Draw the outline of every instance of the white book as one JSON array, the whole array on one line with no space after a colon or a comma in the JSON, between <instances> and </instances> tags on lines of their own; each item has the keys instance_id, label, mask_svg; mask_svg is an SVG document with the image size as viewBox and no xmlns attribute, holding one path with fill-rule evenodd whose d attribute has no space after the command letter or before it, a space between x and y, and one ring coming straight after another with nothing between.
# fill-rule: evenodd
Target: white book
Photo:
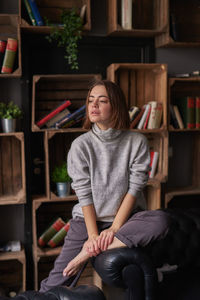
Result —
<instances>
[{"instance_id":1,"label":"white book","mask_svg":"<svg viewBox=\"0 0 200 300\"><path fill-rule=\"evenodd\" d=\"M121 21L122 19L121 24L122 28L127 30L131 30L132 28L132 1L134 0L121 0Z\"/></svg>"},{"instance_id":2,"label":"white book","mask_svg":"<svg viewBox=\"0 0 200 300\"><path fill-rule=\"evenodd\" d=\"M151 170L149 174L149 178L153 178L155 175L155 174L157 167L158 164L159 152L155 151L152 151L151 154L152 157L151 158L152 162L151 160Z\"/></svg>"},{"instance_id":3,"label":"white book","mask_svg":"<svg viewBox=\"0 0 200 300\"><path fill-rule=\"evenodd\" d=\"M144 112L141 118L137 127L138 129L142 129L146 119L150 106L150 104L145 104L144 106L145 108Z\"/></svg>"}]
</instances>

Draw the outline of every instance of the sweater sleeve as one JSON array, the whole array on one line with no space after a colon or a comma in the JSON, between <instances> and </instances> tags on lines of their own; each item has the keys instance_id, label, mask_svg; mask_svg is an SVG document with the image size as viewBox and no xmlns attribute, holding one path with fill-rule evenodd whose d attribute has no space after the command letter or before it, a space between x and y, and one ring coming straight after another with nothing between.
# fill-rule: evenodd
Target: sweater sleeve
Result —
<instances>
[{"instance_id":1,"label":"sweater sleeve","mask_svg":"<svg viewBox=\"0 0 200 300\"><path fill-rule=\"evenodd\" d=\"M139 143L139 145L130 166L129 183L129 188L128 193L129 193L134 196L137 197L139 193L143 190L146 185L148 181L150 168L150 154L147 140L145 136L143 136Z\"/></svg>"},{"instance_id":2,"label":"sweater sleeve","mask_svg":"<svg viewBox=\"0 0 200 300\"><path fill-rule=\"evenodd\" d=\"M69 152L68 153L67 162L67 166L69 175L72 179L72 187L75 191L79 201L81 207L89 205L93 203L90 175L88 161L86 153L85 154L78 143L72 143L72 145Z\"/></svg>"}]
</instances>

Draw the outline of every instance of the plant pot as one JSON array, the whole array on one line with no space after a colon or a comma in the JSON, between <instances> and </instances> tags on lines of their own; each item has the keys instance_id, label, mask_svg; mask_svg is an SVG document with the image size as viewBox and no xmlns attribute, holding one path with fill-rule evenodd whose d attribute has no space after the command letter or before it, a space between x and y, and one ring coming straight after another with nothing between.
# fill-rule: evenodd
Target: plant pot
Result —
<instances>
[{"instance_id":1,"label":"plant pot","mask_svg":"<svg viewBox=\"0 0 200 300\"><path fill-rule=\"evenodd\" d=\"M16 119L1 119L2 127L2 129L4 133L15 132L16 130Z\"/></svg>"},{"instance_id":2,"label":"plant pot","mask_svg":"<svg viewBox=\"0 0 200 300\"><path fill-rule=\"evenodd\" d=\"M58 182L56 183L57 191L57 195L60 197L65 197L69 195L70 193L70 183L68 182Z\"/></svg>"}]
</instances>

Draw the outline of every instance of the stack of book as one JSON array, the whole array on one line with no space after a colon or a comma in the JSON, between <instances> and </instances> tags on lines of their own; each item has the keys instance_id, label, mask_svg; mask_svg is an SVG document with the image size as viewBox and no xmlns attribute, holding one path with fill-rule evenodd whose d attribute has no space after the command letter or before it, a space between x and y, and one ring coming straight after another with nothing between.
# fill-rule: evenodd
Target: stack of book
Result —
<instances>
[{"instance_id":1,"label":"stack of book","mask_svg":"<svg viewBox=\"0 0 200 300\"><path fill-rule=\"evenodd\" d=\"M43 118L36 122L36 125L41 128L56 129L73 127L78 125L81 123L85 116L85 110L86 106L84 105L79 108L72 113L70 111L68 108L71 104L71 100L66 100L49 113L43 117Z\"/></svg>"},{"instance_id":2,"label":"stack of book","mask_svg":"<svg viewBox=\"0 0 200 300\"><path fill-rule=\"evenodd\" d=\"M130 128L133 129L155 129L160 128L161 125L163 108L162 103L155 101L151 101L145 104L144 104L142 108L140 108L136 106L131 107L129 111L129 114L131 123Z\"/></svg>"},{"instance_id":3,"label":"stack of book","mask_svg":"<svg viewBox=\"0 0 200 300\"><path fill-rule=\"evenodd\" d=\"M193 97L191 96L184 96L186 97L182 97L174 99L173 104L170 105L170 125L171 125L173 129L195 129L195 128L199 129L200 127L200 96Z\"/></svg>"},{"instance_id":4,"label":"stack of book","mask_svg":"<svg viewBox=\"0 0 200 300\"><path fill-rule=\"evenodd\" d=\"M43 26L44 24L44 22L42 18L38 8L35 0L24 0L24 4L26 8L28 14L32 25L35 26Z\"/></svg>"},{"instance_id":5,"label":"stack of book","mask_svg":"<svg viewBox=\"0 0 200 300\"><path fill-rule=\"evenodd\" d=\"M1 73L5 74L9 74L13 72L14 63L15 63L16 54L18 46L18 42L17 39L11 38L6 39L8 40L0 40L0 63Z\"/></svg>"},{"instance_id":6,"label":"stack of book","mask_svg":"<svg viewBox=\"0 0 200 300\"><path fill-rule=\"evenodd\" d=\"M60 245L63 241L68 231L70 226L69 222L64 222L62 218L60 217L59 217L45 230L39 238L38 241L38 245L41 247L49 246L52 248L53 248Z\"/></svg>"}]
</instances>

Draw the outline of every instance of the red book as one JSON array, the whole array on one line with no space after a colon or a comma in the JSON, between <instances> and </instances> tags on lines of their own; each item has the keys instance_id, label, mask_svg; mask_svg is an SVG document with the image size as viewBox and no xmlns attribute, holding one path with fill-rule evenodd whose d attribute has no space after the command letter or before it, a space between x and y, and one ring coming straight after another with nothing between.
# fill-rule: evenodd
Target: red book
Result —
<instances>
[{"instance_id":1,"label":"red book","mask_svg":"<svg viewBox=\"0 0 200 300\"><path fill-rule=\"evenodd\" d=\"M41 127L48 121L53 117L63 110L64 109L70 105L71 105L71 102L68 100L67 100L62 104L57 107L57 108L52 111L47 115L36 123L37 126L40 127Z\"/></svg>"},{"instance_id":2,"label":"red book","mask_svg":"<svg viewBox=\"0 0 200 300\"><path fill-rule=\"evenodd\" d=\"M196 117L195 115L196 123L196 128L198 128L199 130L200 126L200 97L196 97L195 111Z\"/></svg>"},{"instance_id":3,"label":"red book","mask_svg":"<svg viewBox=\"0 0 200 300\"><path fill-rule=\"evenodd\" d=\"M147 116L145 122L143 126L143 129L146 129L148 124L149 119L151 111L151 106L149 106Z\"/></svg>"},{"instance_id":4,"label":"red book","mask_svg":"<svg viewBox=\"0 0 200 300\"><path fill-rule=\"evenodd\" d=\"M18 41L17 40L12 38L8 38L6 48L5 53L1 70L1 73L12 73L15 59L16 54L18 45Z\"/></svg>"},{"instance_id":5,"label":"red book","mask_svg":"<svg viewBox=\"0 0 200 300\"><path fill-rule=\"evenodd\" d=\"M193 97L187 97L187 127L188 129L192 129L195 128L195 98Z\"/></svg>"},{"instance_id":6,"label":"red book","mask_svg":"<svg viewBox=\"0 0 200 300\"><path fill-rule=\"evenodd\" d=\"M2 67L4 57L6 48L7 41L3 40L0 40L0 67Z\"/></svg>"}]
</instances>

